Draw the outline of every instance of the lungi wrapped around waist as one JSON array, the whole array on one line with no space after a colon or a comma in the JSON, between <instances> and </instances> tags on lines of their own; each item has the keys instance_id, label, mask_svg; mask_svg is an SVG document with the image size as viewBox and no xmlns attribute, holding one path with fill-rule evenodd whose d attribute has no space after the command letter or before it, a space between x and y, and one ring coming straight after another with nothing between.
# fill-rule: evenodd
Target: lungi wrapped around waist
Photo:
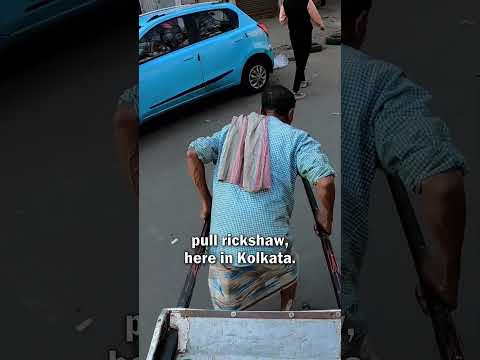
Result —
<instances>
[{"instance_id":1,"label":"lungi wrapped around waist","mask_svg":"<svg viewBox=\"0 0 480 360\"><path fill-rule=\"evenodd\" d=\"M230 265L218 263L210 265L208 280L211 298L213 305L216 310L243 310L249 307L283 289L293 284L297 281L298 273L297 261L293 264L256 264L238 267Z\"/></svg>"}]
</instances>

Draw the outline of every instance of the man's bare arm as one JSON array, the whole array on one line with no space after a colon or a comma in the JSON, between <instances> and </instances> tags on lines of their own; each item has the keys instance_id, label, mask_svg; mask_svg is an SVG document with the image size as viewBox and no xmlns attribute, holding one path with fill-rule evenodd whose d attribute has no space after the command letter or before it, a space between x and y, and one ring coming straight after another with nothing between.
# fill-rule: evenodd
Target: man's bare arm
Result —
<instances>
[{"instance_id":1,"label":"man's bare arm","mask_svg":"<svg viewBox=\"0 0 480 360\"><path fill-rule=\"evenodd\" d=\"M323 178L316 183L314 187L314 190L316 197L319 202L319 209L316 214L317 222L322 226L322 230L327 234L331 234L332 231L333 215L335 196L335 189L334 176L328 176Z\"/></svg>"},{"instance_id":2,"label":"man's bare arm","mask_svg":"<svg viewBox=\"0 0 480 360\"><path fill-rule=\"evenodd\" d=\"M446 304L455 309L457 305L458 285L460 274L461 256L464 237L466 208L463 175L461 171L452 171L430 177L422 183L422 205L426 223L432 239L436 244L439 251L426 261L423 267L423 274L428 285Z\"/></svg>"},{"instance_id":3,"label":"man's bare arm","mask_svg":"<svg viewBox=\"0 0 480 360\"><path fill-rule=\"evenodd\" d=\"M287 25L288 21L288 19L286 15L285 10L283 5L281 5L280 10L279 17L279 21L281 25Z\"/></svg>"},{"instance_id":4,"label":"man's bare arm","mask_svg":"<svg viewBox=\"0 0 480 360\"><path fill-rule=\"evenodd\" d=\"M309 2L307 8L312 22L323 30L325 30L325 26L323 22L323 20L314 3L312 0L309 0Z\"/></svg>"},{"instance_id":5,"label":"man's bare arm","mask_svg":"<svg viewBox=\"0 0 480 360\"><path fill-rule=\"evenodd\" d=\"M206 182L205 172L205 168L203 163L198 157L197 153L192 149L187 150L187 165L189 174L191 177L195 186L200 197L202 207L200 217L205 220L210 217L211 210L212 198Z\"/></svg>"}]
</instances>

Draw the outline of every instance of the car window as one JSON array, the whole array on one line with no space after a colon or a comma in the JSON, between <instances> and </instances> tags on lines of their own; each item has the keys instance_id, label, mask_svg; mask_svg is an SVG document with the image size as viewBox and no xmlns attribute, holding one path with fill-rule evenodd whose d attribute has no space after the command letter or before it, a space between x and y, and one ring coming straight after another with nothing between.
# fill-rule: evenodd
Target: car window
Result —
<instances>
[{"instance_id":1,"label":"car window","mask_svg":"<svg viewBox=\"0 0 480 360\"><path fill-rule=\"evenodd\" d=\"M173 18L158 25L147 33L139 42L139 62L142 63L157 57L162 56L182 48L191 44L191 40L183 17Z\"/></svg>"},{"instance_id":2,"label":"car window","mask_svg":"<svg viewBox=\"0 0 480 360\"><path fill-rule=\"evenodd\" d=\"M238 28L238 15L234 12L230 10L226 9L221 9L215 10L201 12L194 14L194 17L198 33L198 40L204 40Z\"/></svg>"}]
</instances>

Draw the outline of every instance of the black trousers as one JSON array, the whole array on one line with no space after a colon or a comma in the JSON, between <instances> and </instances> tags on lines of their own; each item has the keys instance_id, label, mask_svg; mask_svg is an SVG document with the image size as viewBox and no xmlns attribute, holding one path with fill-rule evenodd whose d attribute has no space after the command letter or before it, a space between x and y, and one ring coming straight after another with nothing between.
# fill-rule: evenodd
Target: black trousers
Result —
<instances>
[{"instance_id":1,"label":"black trousers","mask_svg":"<svg viewBox=\"0 0 480 360\"><path fill-rule=\"evenodd\" d=\"M307 64L311 49L312 43L312 28L307 30L299 31L290 31L290 37L295 59L296 63L296 71L295 78L293 86L293 92L299 92L301 82L305 80L305 69Z\"/></svg>"}]
</instances>

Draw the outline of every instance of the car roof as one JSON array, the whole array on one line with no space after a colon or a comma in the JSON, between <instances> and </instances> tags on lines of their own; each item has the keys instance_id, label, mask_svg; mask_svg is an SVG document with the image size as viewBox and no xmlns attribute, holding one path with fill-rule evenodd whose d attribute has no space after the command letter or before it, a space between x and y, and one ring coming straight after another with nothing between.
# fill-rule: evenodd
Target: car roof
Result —
<instances>
[{"instance_id":1,"label":"car roof","mask_svg":"<svg viewBox=\"0 0 480 360\"><path fill-rule=\"evenodd\" d=\"M211 1L213 2L208 2L189 4L183 5L164 8L148 12L140 15L139 18L139 27L141 28L150 22L158 18L164 17L171 14L179 14L177 15L187 14L192 11L196 11L204 9L207 10L212 8L212 5L230 5L227 7L232 7L231 4L227 2L221 1Z\"/></svg>"}]
</instances>

